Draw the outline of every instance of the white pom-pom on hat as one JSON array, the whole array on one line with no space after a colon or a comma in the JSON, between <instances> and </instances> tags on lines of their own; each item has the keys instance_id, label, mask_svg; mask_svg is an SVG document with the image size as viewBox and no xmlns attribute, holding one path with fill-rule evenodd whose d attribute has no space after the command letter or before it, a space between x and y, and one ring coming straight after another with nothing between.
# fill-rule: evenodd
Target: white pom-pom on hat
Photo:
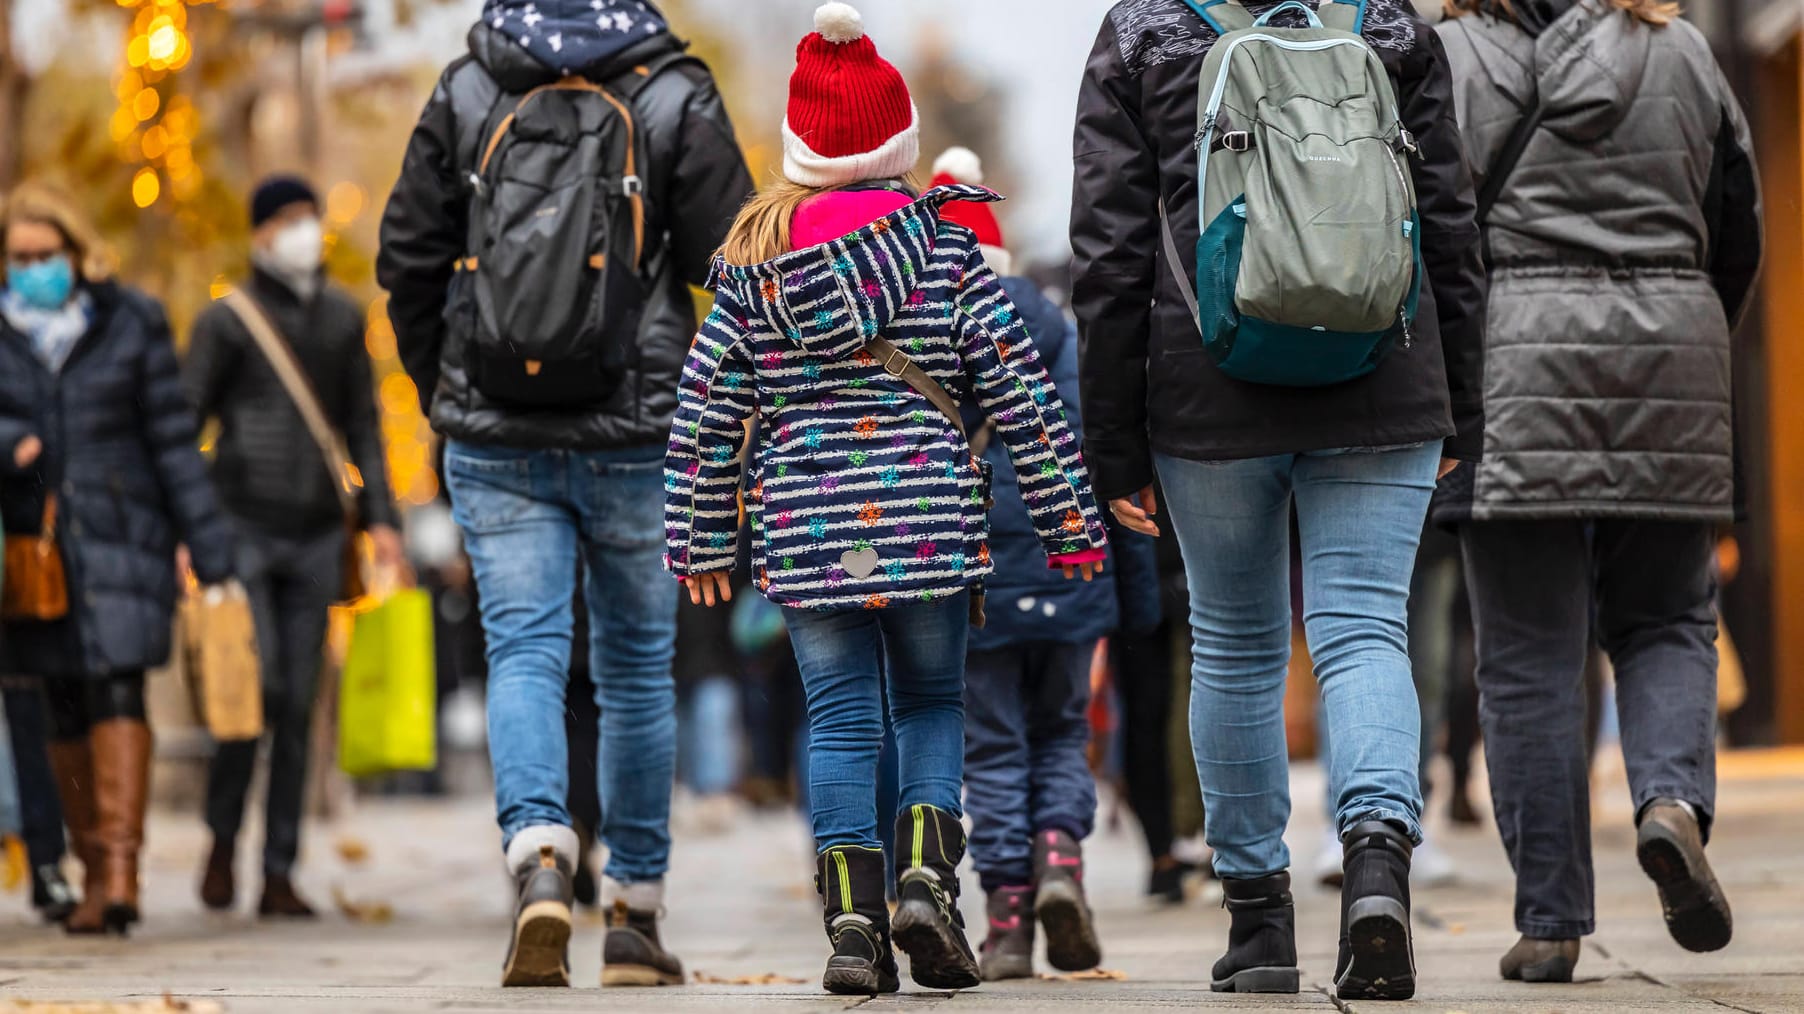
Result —
<instances>
[{"instance_id":1,"label":"white pom-pom on hat","mask_svg":"<svg viewBox=\"0 0 1804 1014\"><path fill-rule=\"evenodd\" d=\"M864 36L864 26L861 14L849 4L841 2L829 2L816 9L814 16L814 28L828 43L843 44L853 42Z\"/></svg>"},{"instance_id":2,"label":"white pom-pom on hat","mask_svg":"<svg viewBox=\"0 0 1804 1014\"><path fill-rule=\"evenodd\" d=\"M956 146L947 150L936 159L932 167L933 176L948 175L960 184L981 185L985 182L981 160L977 154L968 148L960 146Z\"/></svg>"}]
</instances>

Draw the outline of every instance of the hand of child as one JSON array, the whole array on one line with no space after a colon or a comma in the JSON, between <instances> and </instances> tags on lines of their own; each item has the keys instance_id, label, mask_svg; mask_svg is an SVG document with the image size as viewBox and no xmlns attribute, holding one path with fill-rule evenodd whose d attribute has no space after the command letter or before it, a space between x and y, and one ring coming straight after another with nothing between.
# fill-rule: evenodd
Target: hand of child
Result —
<instances>
[{"instance_id":1,"label":"hand of child","mask_svg":"<svg viewBox=\"0 0 1804 1014\"><path fill-rule=\"evenodd\" d=\"M1063 569L1066 579L1074 579L1080 575L1085 582L1090 582L1104 571L1104 561L1093 561L1074 565L1065 565Z\"/></svg>"},{"instance_id":2,"label":"hand of child","mask_svg":"<svg viewBox=\"0 0 1804 1014\"><path fill-rule=\"evenodd\" d=\"M731 571L718 571L709 573L684 577L683 582L688 590L692 604L712 607L719 603L730 602L732 597L731 578Z\"/></svg>"}]
</instances>

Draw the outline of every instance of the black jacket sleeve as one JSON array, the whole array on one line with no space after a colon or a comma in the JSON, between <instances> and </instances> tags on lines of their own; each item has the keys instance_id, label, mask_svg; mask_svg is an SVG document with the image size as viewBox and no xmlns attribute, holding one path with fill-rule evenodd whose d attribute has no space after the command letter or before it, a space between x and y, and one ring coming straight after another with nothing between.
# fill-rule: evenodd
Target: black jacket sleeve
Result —
<instances>
[{"instance_id":1,"label":"black jacket sleeve","mask_svg":"<svg viewBox=\"0 0 1804 1014\"><path fill-rule=\"evenodd\" d=\"M1412 168L1422 223L1422 258L1434 299L1447 374L1455 435L1446 442L1445 456L1467 461L1478 461L1482 454L1484 422L1483 385L1484 330L1487 287L1473 183L1457 121L1451 71L1440 36L1424 23L1417 22L1418 45L1405 58L1400 72L1402 117L1421 150Z\"/></svg>"},{"instance_id":2,"label":"black jacket sleeve","mask_svg":"<svg viewBox=\"0 0 1804 1014\"><path fill-rule=\"evenodd\" d=\"M465 243L467 208L463 185L457 177L456 131L449 81L458 64L440 78L409 140L400 174L383 215L376 269L378 282L389 294L388 309L403 366L417 386L423 410L430 414L430 404L439 379L441 350L445 337L444 311L448 286Z\"/></svg>"},{"instance_id":3,"label":"black jacket sleeve","mask_svg":"<svg viewBox=\"0 0 1804 1014\"><path fill-rule=\"evenodd\" d=\"M705 283L714 256L742 205L755 190L732 124L712 77L697 82L684 107L667 197L671 210L669 231L672 255L679 275L690 285L700 287Z\"/></svg>"},{"instance_id":4,"label":"black jacket sleeve","mask_svg":"<svg viewBox=\"0 0 1804 1014\"><path fill-rule=\"evenodd\" d=\"M189 401L202 422L219 414L232 378L236 375L243 353L243 346L235 337L227 308L220 304L211 305L197 317L191 329L187 353L182 365L182 377Z\"/></svg>"},{"instance_id":5,"label":"black jacket sleeve","mask_svg":"<svg viewBox=\"0 0 1804 1014\"><path fill-rule=\"evenodd\" d=\"M139 367L139 403L143 414L144 432L167 510L180 539L188 546L196 575L204 584L215 584L233 577L234 542L198 449L198 426L182 382L167 320L161 308L145 298L138 309L147 316L144 358Z\"/></svg>"},{"instance_id":6,"label":"black jacket sleeve","mask_svg":"<svg viewBox=\"0 0 1804 1014\"><path fill-rule=\"evenodd\" d=\"M1749 296L1760 269L1763 252L1763 234L1760 186L1748 126L1740 108L1724 80L1721 84L1724 101L1704 210L1709 231L1709 271L1731 327L1737 326L1747 310Z\"/></svg>"},{"instance_id":7,"label":"black jacket sleeve","mask_svg":"<svg viewBox=\"0 0 1804 1014\"><path fill-rule=\"evenodd\" d=\"M1139 83L1125 67L1113 21L1105 21L1087 64L1079 93L1074 145L1075 172L1071 234L1073 250L1073 305L1081 337L1080 389L1086 430L1085 455L1098 500L1121 499L1151 484L1154 477L1147 418L1147 364L1159 242L1159 165L1140 120Z\"/></svg>"}]
</instances>

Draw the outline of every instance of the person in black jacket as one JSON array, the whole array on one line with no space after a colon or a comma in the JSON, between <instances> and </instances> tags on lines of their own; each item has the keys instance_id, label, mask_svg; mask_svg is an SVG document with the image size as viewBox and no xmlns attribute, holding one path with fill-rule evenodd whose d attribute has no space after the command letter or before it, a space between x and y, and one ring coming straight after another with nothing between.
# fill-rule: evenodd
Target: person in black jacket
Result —
<instances>
[{"instance_id":1,"label":"person in black jacket","mask_svg":"<svg viewBox=\"0 0 1804 1014\"><path fill-rule=\"evenodd\" d=\"M1231 379L1211 362L1178 285L1196 276L1198 80L1217 35L1187 0L1121 0L1106 16L1082 81L1075 134L1074 307L1084 341L1082 372L1087 461L1115 516L1133 529L1155 534L1154 461L1189 573L1194 634L1192 739L1206 800L1207 831L1235 920L1228 954L1216 968L1217 989L1296 989L1294 931L1283 833L1289 810L1281 706L1289 649L1288 532L1293 493L1301 522L1309 641L1337 746L1332 777L1348 857L1337 981L1342 997L1397 997L1413 992L1413 968L1406 971L1408 855L1419 834L1416 709L1406 648L1405 612L1410 571L1437 472L1481 452L1483 415L1479 376L1484 279L1478 255L1472 188L1455 121L1450 76L1440 42L1405 0L1369 0L1362 32L1388 71L1419 155L1410 160L1421 218L1421 261L1427 272L1413 338L1360 380L1318 388L1266 386ZM1167 210L1181 263L1162 257L1160 210ZM1387 912L1367 934L1348 915ZM1278 5L1245 0L1256 15ZM1279 24L1302 23L1292 11Z\"/></svg>"},{"instance_id":2,"label":"person in black jacket","mask_svg":"<svg viewBox=\"0 0 1804 1014\"><path fill-rule=\"evenodd\" d=\"M240 574L249 594L261 652L265 720L271 743L260 916L311 917L315 912L295 891L291 877L299 846L311 720L331 603L342 587L347 523L335 484L341 462L329 464L271 364L236 313L223 303L214 303L195 321L183 377L201 419L219 418L221 425L212 477L239 534ZM355 522L371 536L379 565L398 566L403 554L388 486L361 308L324 276L319 201L308 183L280 175L260 183L251 198L252 272L242 287L290 349L333 428L341 435L362 481ZM199 890L210 909L228 909L235 903L234 850L258 753L255 739L219 744L210 768L206 816L214 841Z\"/></svg>"},{"instance_id":3,"label":"person in black jacket","mask_svg":"<svg viewBox=\"0 0 1804 1014\"><path fill-rule=\"evenodd\" d=\"M183 391L165 312L152 298L110 280L109 263L91 230L66 196L39 184L15 188L3 214L7 277L0 298L0 511L7 533L38 533L50 524L66 575L69 611L53 621L8 618L0 644L0 670L44 677L51 710L51 760L74 848L86 868L85 896L65 924L70 933L125 933L139 918L138 860L143 837L152 745L144 704L144 671L168 661L177 588L176 546L186 544L198 580L212 586L233 578L233 535L217 502L197 447L198 426Z\"/></svg>"},{"instance_id":4,"label":"person in black jacket","mask_svg":"<svg viewBox=\"0 0 1804 1014\"><path fill-rule=\"evenodd\" d=\"M490 746L508 868L520 881L521 905L503 979L506 985L568 985L570 876L579 845L566 804L568 776L562 717L572 640L571 604L578 552L584 561L593 679L601 706L600 784L605 805L600 837L611 849L602 889L609 922L603 984L679 984L683 966L659 941L658 923L669 850L668 812L675 765L673 657L678 584L663 571L662 466L684 359L697 326L689 286L703 284L718 244L753 187L730 122L706 65L688 57L654 5L636 0L490 0L469 36L470 52L446 69L420 117L384 217L378 269L403 359L437 431L447 439L445 478L475 571L490 659ZM641 136L646 164L636 167L643 209L645 307L636 345L618 387L599 403L579 408L519 408L497 403L473 382L463 339L447 334L448 289L460 262L468 266L472 175L526 93L566 77L581 78L628 97L620 106Z\"/></svg>"}]
</instances>

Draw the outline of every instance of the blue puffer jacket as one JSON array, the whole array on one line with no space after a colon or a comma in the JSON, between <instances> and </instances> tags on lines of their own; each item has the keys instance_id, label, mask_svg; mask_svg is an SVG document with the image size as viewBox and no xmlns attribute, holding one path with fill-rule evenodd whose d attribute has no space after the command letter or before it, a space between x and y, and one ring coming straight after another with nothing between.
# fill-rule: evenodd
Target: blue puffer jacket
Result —
<instances>
[{"instance_id":1,"label":"blue puffer jacket","mask_svg":"<svg viewBox=\"0 0 1804 1014\"><path fill-rule=\"evenodd\" d=\"M151 297L106 282L88 288L95 307L93 322L58 374L52 375L33 353L30 340L0 319L0 444L9 449L0 467L0 510L6 532L37 532L48 492L57 492L57 539L69 582L70 614L59 622L10 622L5 625L0 671L57 677L94 677L155 667L168 660L177 584L174 560L177 542L188 545L197 577L210 585L233 575L234 540L197 447L198 426L182 387L165 312ZM41 457L24 471L12 467L10 449L24 435L37 434L45 445Z\"/></svg>"},{"instance_id":2,"label":"blue puffer jacket","mask_svg":"<svg viewBox=\"0 0 1804 1014\"><path fill-rule=\"evenodd\" d=\"M926 399L862 349L881 333L958 398L994 419L1019 473L1040 546L1048 554L1072 553L1107 545L1074 434L1033 344L969 229L942 221L940 209L947 200L997 201L982 187L944 187L846 237L753 266L717 265L718 297L686 364L667 460L668 567L679 576L731 569L735 558L742 445L754 411L762 418L747 501L753 533L755 581L778 604L822 608L874 608L956 594L991 573L982 472L955 427Z\"/></svg>"},{"instance_id":3,"label":"blue puffer jacket","mask_svg":"<svg viewBox=\"0 0 1804 1014\"><path fill-rule=\"evenodd\" d=\"M1068 580L1060 570L1050 568L1039 544L1014 471L1005 451L993 442L983 452L994 473L994 506L990 519L994 574L987 584L990 597L987 627L970 632L970 650L988 651L1031 642L1086 643L1108 636L1125 626L1140 630L1159 624L1151 540L1129 533L1114 538L1105 575L1092 582ZM1067 422L1082 440L1082 422L1077 408L1078 354L1075 324L1027 278L1004 277L1002 283L1046 364L1055 389L1068 407ZM1140 595L1130 594L1130 584L1145 584ZM980 418L967 412L968 425L975 427ZM1148 601L1154 605L1150 618L1145 614Z\"/></svg>"}]
</instances>

